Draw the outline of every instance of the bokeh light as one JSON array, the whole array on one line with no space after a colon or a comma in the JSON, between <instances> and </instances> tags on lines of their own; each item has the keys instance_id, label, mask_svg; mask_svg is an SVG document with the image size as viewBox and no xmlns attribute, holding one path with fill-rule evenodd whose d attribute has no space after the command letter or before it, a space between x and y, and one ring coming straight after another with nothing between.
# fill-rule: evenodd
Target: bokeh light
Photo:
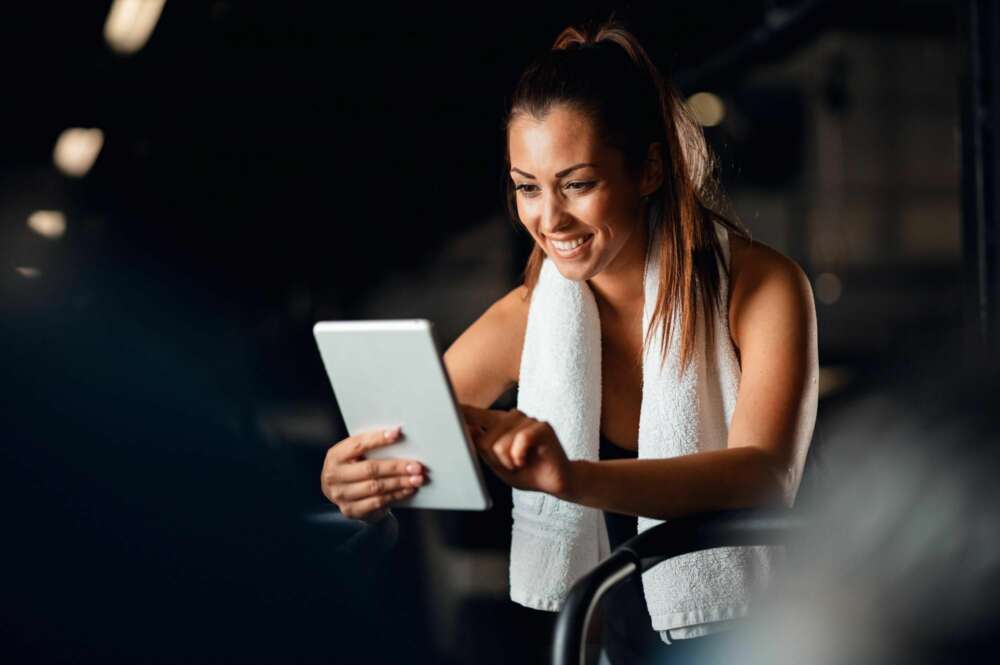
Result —
<instances>
[{"instance_id":1,"label":"bokeh light","mask_svg":"<svg viewBox=\"0 0 1000 665\"><path fill-rule=\"evenodd\" d=\"M65 234L66 228L66 217L62 212L55 210L39 210L32 213L28 219L27 224L30 229L41 236L51 239L56 239L60 238Z\"/></svg>"},{"instance_id":2,"label":"bokeh light","mask_svg":"<svg viewBox=\"0 0 1000 665\"><path fill-rule=\"evenodd\" d=\"M53 161L62 173L71 177L82 177L89 172L102 148L104 140L104 135L102 130L95 128L70 128L65 130L60 134L53 151Z\"/></svg>"},{"instance_id":3,"label":"bokeh light","mask_svg":"<svg viewBox=\"0 0 1000 665\"><path fill-rule=\"evenodd\" d=\"M700 92L694 94L688 98L687 103L689 109L700 124L706 127L711 127L719 125L725 117L725 106L721 99L716 95L708 92Z\"/></svg>"}]
</instances>

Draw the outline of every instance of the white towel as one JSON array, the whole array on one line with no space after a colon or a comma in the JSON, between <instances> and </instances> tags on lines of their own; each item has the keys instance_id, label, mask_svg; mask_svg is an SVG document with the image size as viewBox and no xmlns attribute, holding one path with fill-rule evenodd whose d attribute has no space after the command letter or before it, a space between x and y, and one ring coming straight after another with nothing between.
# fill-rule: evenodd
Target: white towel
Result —
<instances>
[{"instance_id":1,"label":"white towel","mask_svg":"<svg viewBox=\"0 0 1000 665\"><path fill-rule=\"evenodd\" d=\"M587 283L566 279L549 259L545 259L531 299L520 368L517 409L551 424L570 459L598 460L601 398L601 329L596 301ZM673 334L666 362L660 372L661 329L658 325L643 356L643 388L638 437L638 458L664 458L725 447L739 383L740 369L730 339L726 312L716 315L715 354L706 354L703 319L699 317L696 351L690 365L678 380L679 334ZM514 489L510 580L512 600L535 609L558 611L572 584L609 555L609 541L602 512L545 494ZM688 554L666 561L643 574L643 584L652 626L665 642L685 634L677 629L700 626L692 635L704 631L704 624L745 615L751 593L767 580L775 547L730 547ZM648 330L658 291L658 252L653 251L645 268L643 330ZM728 233L723 225L715 223L727 265L729 258ZM638 517L639 533L663 521ZM727 302L728 280L721 272L722 302Z\"/></svg>"}]
</instances>

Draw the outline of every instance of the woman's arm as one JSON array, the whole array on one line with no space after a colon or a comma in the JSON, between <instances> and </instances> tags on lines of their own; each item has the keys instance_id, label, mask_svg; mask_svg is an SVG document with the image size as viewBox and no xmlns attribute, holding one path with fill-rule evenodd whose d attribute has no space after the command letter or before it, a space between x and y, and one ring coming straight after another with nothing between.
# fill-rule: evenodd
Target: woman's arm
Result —
<instances>
[{"instance_id":1,"label":"woman's arm","mask_svg":"<svg viewBox=\"0 0 1000 665\"><path fill-rule=\"evenodd\" d=\"M517 382L529 301L525 300L526 288L522 285L512 290L486 310L476 321L457 338L444 354L444 362L459 402L485 408L493 404L500 396Z\"/></svg>"},{"instance_id":2,"label":"woman's arm","mask_svg":"<svg viewBox=\"0 0 1000 665\"><path fill-rule=\"evenodd\" d=\"M559 498L609 511L665 519L704 511L774 504L792 506L815 423L818 394L818 362L815 306L809 281L797 264L769 247L757 244L737 251L734 244L730 324L732 336L740 352L741 379L726 448L667 459L572 461L566 489Z\"/></svg>"}]
</instances>

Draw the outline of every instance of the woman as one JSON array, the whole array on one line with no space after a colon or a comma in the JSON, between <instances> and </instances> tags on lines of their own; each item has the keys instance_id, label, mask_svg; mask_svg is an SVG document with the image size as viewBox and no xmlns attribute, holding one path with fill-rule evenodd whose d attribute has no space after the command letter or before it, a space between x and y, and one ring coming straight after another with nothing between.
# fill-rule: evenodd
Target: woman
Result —
<instances>
[{"instance_id":1,"label":"woman","mask_svg":"<svg viewBox=\"0 0 1000 665\"><path fill-rule=\"evenodd\" d=\"M663 79L634 37L616 22L589 29L566 28L549 51L525 71L515 92L506 121L509 210L536 241L521 284L495 303L454 342L443 358L480 454L497 475L517 492L534 492L603 511L612 548L636 532L635 517L662 520L710 510L793 503L815 421L818 371L815 311L809 280L792 260L758 242L718 211L713 165L702 134L671 85ZM495 411L486 408L522 378L522 356L533 293L548 261L564 279L588 285L600 316L600 459L571 459L551 424L519 410ZM670 372L702 363L700 330L711 340L718 331L738 364L736 405L702 428L722 433L689 454L639 459L644 354L654 333L660 335L661 365L667 361L668 342L679 349ZM399 430L352 436L331 447L323 472L324 493L347 515L376 522L392 502L413 493L425 480L419 464L409 460L362 461L366 450L395 441ZM609 653L617 664L664 647L673 654L727 625L720 615L696 614L660 633L669 646L659 643L644 614L641 587L633 585L607 601ZM644 269L650 256L660 262L655 310L644 331Z\"/></svg>"}]
</instances>

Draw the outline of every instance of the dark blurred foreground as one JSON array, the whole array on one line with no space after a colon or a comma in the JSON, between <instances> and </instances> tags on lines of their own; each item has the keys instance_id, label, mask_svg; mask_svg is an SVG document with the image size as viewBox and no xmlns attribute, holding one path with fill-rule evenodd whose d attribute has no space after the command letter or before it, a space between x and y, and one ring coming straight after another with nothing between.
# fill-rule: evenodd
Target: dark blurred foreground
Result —
<instances>
[{"instance_id":1,"label":"dark blurred foreground","mask_svg":"<svg viewBox=\"0 0 1000 665\"><path fill-rule=\"evenodd\" d=\"M319 504L318 465L308 488L287 459L255 437L240 413L240 372L213 373L211 351L224 352L210 323L197 332L179 330L163 293L150 286L141 302L120 291L115 303L75 315L25 317L0 332L8 369L17 384L8 386L2 406L3 444L0 448L0 502L3 514L0 619L0 659L7 663L239 662L244 663L396 662L428 648L414 609L416 584L395 580L409 570L407 561L389 562L381 571L337 552L339 532L303 521L302 497L309 494Z\"/></svg>"},{"instance_id":2,"label":"dark blurred foreground","mask_svg":"<svg viewBox=\"0 0 1000 665\"><path fill-rule=\"evenodd\" d=\"M887 368L878 382L839 406L825 434L810 493L797 507L811 514L812 526L806 537L789 545L789 565L757 609L754 618L733 633L727 645L705 656L705 662L782 665L987 663L996 661L1000 640L1000 430L995 413L1000 390L1000 364L981 360L974 350L943 342L927 348L921 362L903 361Z\"/></svg>"}]
</instances>

